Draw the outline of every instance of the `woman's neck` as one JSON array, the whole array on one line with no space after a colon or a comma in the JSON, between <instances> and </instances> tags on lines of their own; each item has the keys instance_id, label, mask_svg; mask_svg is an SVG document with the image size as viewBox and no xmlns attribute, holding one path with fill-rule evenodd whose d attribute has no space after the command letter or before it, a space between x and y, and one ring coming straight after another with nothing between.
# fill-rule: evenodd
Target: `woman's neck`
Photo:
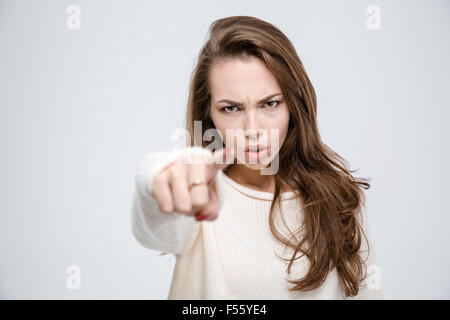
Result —
<instances>
[{"instance_id":1,"label":"woman's neck","mask_svg":"<svg viewBox=\"0 0 450 320\"><path fill-rule=\"evenodd\" d=\"M260 170L255 170L249 168L243 164L233 164L227 168L226 172L227 176L239 184L259 191L268 192L272 193L275 192L275 175L262 175ZM281 192L288 191L282 189Z\"/></svg>"}]
</instances>

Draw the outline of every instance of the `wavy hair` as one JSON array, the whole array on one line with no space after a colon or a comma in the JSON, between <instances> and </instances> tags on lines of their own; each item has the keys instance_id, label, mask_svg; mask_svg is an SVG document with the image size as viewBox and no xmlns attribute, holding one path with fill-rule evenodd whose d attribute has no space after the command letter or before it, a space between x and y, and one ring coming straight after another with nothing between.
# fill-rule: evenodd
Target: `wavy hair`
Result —
<instances>
[{"instance_id":1,"label":"wavy hair","mask_svg":"<svg viewBox=\"0 0 450 320\"><path fill-rule=\"evenodd\" d=\"M278 81L290 111L289 128L284 142L279 151L279 169L275 175L275 190L270 209L269 222L271 232L277 240L294 250L287 269L288 274L294 261L306 255L311 265L303 278L287 281L293 285L289 290L307 291L320 287L324 282L329 272L336 268L339 276L339 283L345 297L358 295L359 285L366 277L363 266L365 262L360 254L362 235L367 238L362 227L363 219L362 209L365 204L365 196L362 189L370 189L369 179L356 179L352 174L357 170L350 170L348 162L322 142L317 125L317 104L315 91L292 43L277 27L260 19L249 16L231 16L214 21L209 28L209 36L200 51L196 65L191 75L186 118L186 128L191 138L190 145L194 144L194 121L202 120L202 136L205 131L215 127L210 116L210 85L208 81L212 65L223 59L256 57L262 60ZM304 218L298 230L302 231L301 241L291 241L278 232L274 223L275 207L280 207L280 191L283 184L290 187L302 201L302 211ZM202 141L202 146L206 147L207 142Z\"/></svg>"}]
</instances>

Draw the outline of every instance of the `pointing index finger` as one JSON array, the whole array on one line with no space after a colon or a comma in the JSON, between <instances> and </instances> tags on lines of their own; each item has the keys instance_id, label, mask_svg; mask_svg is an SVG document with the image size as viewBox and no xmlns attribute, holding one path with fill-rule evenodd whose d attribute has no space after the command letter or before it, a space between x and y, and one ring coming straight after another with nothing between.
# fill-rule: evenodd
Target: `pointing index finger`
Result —
<instances>
[{"instance_id":1,"label":"pointing index finger","mask_svg":"<svg viewBox=\"0 0 450 320\"><path fill-rule=\"evenodd\" d=\"M209 166L207 166L207 180L209 181L214 178L218 170L221 170L234 163L235 155L233 147L229 146L215 151L212 154L210 161L208 161Z\"/></svg>"}]
</instances>

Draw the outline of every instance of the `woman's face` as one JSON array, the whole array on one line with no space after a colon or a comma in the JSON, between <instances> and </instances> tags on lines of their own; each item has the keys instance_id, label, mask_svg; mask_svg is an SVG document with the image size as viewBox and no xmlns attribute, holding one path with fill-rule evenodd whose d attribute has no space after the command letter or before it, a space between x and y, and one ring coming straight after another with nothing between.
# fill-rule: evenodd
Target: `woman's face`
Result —
<instances>
[{"instance_id":1,"label":"woman's face","mask_svg":"<svg viewBox=\"0 0 450 320\"><path fill-rule=\"evenodd\" d=\"M226 146L233 146L239 163L256 170L266 166L278 153L287 135L290 114L277 80L260 59L252 56L246 61L237 58L219 62L213 65L210 75L211 105L211 118L223 141ZM267 149L259 152L246 152L246 147L259 145Z\"/></svg>"}]
</instances>

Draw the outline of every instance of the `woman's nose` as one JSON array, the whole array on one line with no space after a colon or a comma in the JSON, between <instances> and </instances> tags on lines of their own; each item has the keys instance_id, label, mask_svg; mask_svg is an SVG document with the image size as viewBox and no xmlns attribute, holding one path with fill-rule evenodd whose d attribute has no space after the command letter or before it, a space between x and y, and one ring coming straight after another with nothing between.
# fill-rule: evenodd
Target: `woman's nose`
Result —
<instances>
[{"instance_id":1,"label":"woman's nose","mask_svg":"<svg viewBox=\"0 0 450 320\"><path fill-rule=\"evenodd\" d=\"M260 134L261 128L255 112L251 111L250 111L246 113L244 128L246 138L251 139L255 139L256 141Z\"/></svg>"}]
</instances>

